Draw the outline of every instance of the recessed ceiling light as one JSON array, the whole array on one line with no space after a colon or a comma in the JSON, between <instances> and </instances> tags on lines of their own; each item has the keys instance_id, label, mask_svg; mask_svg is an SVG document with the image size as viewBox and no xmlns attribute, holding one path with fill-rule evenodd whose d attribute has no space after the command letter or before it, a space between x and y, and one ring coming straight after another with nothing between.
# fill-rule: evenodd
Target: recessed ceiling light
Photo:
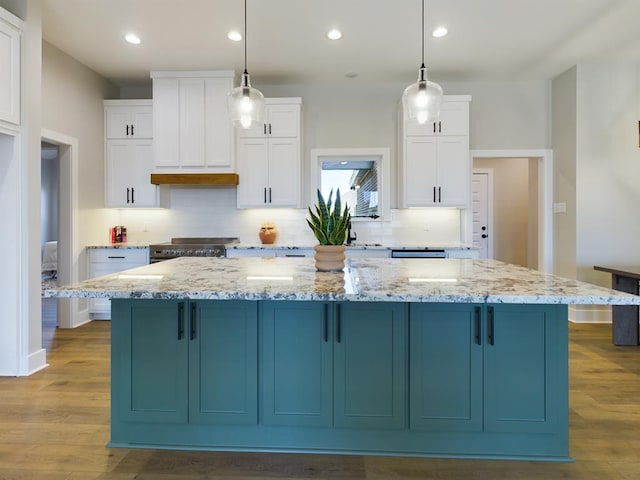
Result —
<instances>
[{"instance_id":1,"label":"recessed ceiling light","mask_svg":"<svg viewBox=\"0 0 640 480\"><path fill-rule=\"evenodd\" d=\"M238 42L242 40L242 35L240 32L233 30L235 31L231 31L227 34L227 38L233 41Z\"/></svg>"},{"instance_id":2,"label":"recessed ceiling light","mask_svg":"<svg viewBox=\"0 0 640 480\"><path fill-rule=\"evenodd\" d=\"M139 36L133 33L129 33L125 35L125 40L128 42L132 44L136 44L136 45L141 43L141 40Z\"/></svg>"},{"instance_id":3,"label":"recessed ceiling light","mask_svg":"<svg viewBox=\"0 0 640 480\"><path fill-rule=\"evenodd\" d=\"M341 38L342 38L342 33L340 30L336 29L332 29L327 32L327 37L332 40L337 40Z\"/></svg>"},{"instance_id":4,"label":"recessed ceiling light","mask_svg":"<svg viewBox=\"0 0 640 480\"><path fill-rule=\"evenodd\" d=\"M350 78L355 78L359 75L358 74L357 72L347 72L345 75L345 77Z\"/></svg>"},{"instance_id":5,"label":"recessed ceiling light","mask_svg":"<svg viewBox=\"0 0 640 480\"><path fill-rule=\"evenodd\" d=\"M434 37L439 38L444 36L447 35L448 31L448 29L447 28L443 26L440 26L433 30L432 35Z\"/></svg>"}]
</instances>

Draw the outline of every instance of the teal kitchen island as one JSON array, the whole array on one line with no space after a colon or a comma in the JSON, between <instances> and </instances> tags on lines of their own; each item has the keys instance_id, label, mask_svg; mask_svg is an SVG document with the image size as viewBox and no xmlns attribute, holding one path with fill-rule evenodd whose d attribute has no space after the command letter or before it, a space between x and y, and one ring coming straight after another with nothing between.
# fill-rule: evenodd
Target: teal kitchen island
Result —
<instances>
[{"instance_id":1,"label":"teal kitchen island","mask_svg":"<svg viewBox=\"0 0 640 480\"><path fill-rule=\"evenodd\" d=\"M111 376L111 446L186 449L522 459L568 461L568 304L640 304L640 297L490 260L418 259L352 259L342 272L316 272L311 258L189 258L185 257L141 267L50 291L46 295L60 297L106 297L112 299Z\"/></svg>"}]
</instances>

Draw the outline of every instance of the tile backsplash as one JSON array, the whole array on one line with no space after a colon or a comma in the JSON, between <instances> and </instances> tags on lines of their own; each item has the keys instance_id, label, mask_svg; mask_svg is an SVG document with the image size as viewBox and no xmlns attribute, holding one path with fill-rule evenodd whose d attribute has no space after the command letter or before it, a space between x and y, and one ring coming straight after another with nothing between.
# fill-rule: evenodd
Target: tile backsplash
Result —
<instances>
[{"instance_id":1,"label":"tile backsplash","mask_svg":"<svg viewBox=\"0 0 640 480\"><path fill-rule=\"evenodd\" d=\"M126 225L129 242L147 242L152 243L169 241L171 237L208 236L238 236L243 243L260 243L258 232L263 222L274 222L278 232L277 244L309 246L315 244L315 240L305 220L308 215L307 209L236 209L236 189L228 187L172 187L162 191L163 201L169 208L149 209L105 209L99 217L101 222L105 222L103 238L95 238L94 242L108 242L109 224ZM351 227L357 234L359 243L455 243L461 240L460 209L436 207L432 208L391 210L391 220L354 220ZM97 226L97 232L103 231Z\"/></svg>"}]
</instances>

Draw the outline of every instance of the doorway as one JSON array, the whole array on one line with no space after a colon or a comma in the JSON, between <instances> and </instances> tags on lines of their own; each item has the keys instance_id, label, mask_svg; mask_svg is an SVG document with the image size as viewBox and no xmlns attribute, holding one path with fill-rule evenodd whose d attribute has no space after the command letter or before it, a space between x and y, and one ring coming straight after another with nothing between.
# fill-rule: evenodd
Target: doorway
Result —
<instances>
[{"instance_id":1,"label":"doorway","mask_svg":"<svg viewBox=\"0 0 640 480\"><path fill-rule=\"evenodd\" d=\"M481 251L486 250L489 258L538 270L540 264L538 243L539 239L539 189L538 159L523 157L504 158L475 158L473 176L473 242ZM488 185L491 177L491 189Z\"/></svg>"},{"instance_id":2,"label":"doorway","mask_svg":"<svg viewBox=\"0 0 640 480\"><path fill-rule=\"evenodd\" d=\"M57 274L58 284L63 285L79 281L78 220L78 205L77 201L78 181L78 139L53 131L43 129L41 133L41 140L49 145L57 147L58 161L57 251ZM61 299L56 299L57 326L63 328L73 328L89 320L85 310L85 314L81 319L81 313L79 307L79 299Z\"/></svg>"},{"instance_id":3,"label":"doorway","mask_svg":"<svg viewBox=\"0 0 640 480\"><path fill-rule=\"evenodd\" d=\"M59 192L60 177L59 172L59 149L57 145L42 141L41 146L41 225L42 289L57 287L57 253L58 231ZM43 348L50 349L57 323L57 301L52 298L42 298L42 338Z\"/></svg>"}]
</instances>

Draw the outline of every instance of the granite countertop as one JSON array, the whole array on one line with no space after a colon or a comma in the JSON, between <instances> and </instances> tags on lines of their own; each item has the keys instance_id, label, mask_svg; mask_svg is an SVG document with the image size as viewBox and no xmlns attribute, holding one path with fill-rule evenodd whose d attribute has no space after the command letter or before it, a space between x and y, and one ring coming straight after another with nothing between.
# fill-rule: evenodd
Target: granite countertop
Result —
<instances>
[{"instance_id":1,"label":"granite countertop","mask_svg":"<svg viewBox=\"0 0 640 480\"><path fill-rule=\"evenodd\" d=\"M126 243L107 243L100 245L89 245L85 247L88 249L105 249L109 248L124 249L148 249L149 245L148 243L134 243L128 242Z\"/></svg>"},{"instance_id":2,"label":"granite countertop","mask_svg":"<svg viewBox=\"0 0 640 480\"><path fill-rule=\"evenodd\" d=\"M376 301L472 303L608 304L640 305L640 297L492 260L444 259L351 259L342 272L316 272L312 258L210 258L182 257L84 281L73 285L45 291L45 297L144 298L169 299L180 298L203 299L293 300Z\"/></svg>"},{"instance_id":3,"label":"granite countertop","mask_svg":"<svg viewBox=\"0 0 640 480\"><path fill-rule=\"evenodd\" d=\"M477 250L477 248L470 245L460 243L416 244L408 244L404 243L400 244L388 243L383 244L379 243L355 242L347 246L347 248L374 250L467 250ZM312 249L314 245L306 245L308 246L280 244L276 243L272 244L242 243L226 245L227 250L242 249L271 250L289 250Z\"/></svg>"}]
</instances>

